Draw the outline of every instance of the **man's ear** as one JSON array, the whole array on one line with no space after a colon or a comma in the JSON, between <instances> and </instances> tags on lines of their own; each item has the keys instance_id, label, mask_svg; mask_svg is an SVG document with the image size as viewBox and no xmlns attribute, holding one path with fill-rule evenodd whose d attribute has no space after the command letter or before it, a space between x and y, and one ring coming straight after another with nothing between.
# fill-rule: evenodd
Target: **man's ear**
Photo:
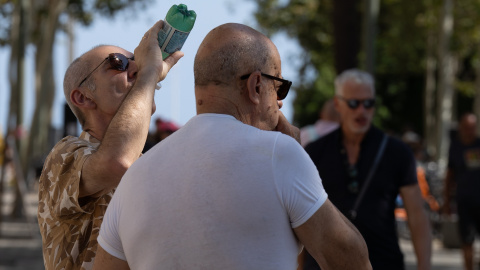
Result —
<instances>
[{"instance_id":1,"label":"man's ear","mask_svg":"<svg viewBox=\"0 0 480 270\"><path fill-rule=\"evenodd\" d=\"M339 106L340 106L338 97L336 95L334 98L334 108L338 113L339 111Z\"/></svg>"},{"instance_id":2,"label":"man's ear","mask_svg":"<svg viewBox=\"0 0 480 270\"><path fill-rule=\"evenodd\" d=\"M255 104L259 104L260 102L260 89L262 85L261 76L261 72L259 71L254 71L249 77L247 83L247 89L249 97L250 100Z\"/></svg>"},{"instance_id":3,"label":"man's ear","mask_svg":"<svg viewBox=\"0 0 480 270\"><path fill-rule=\"evenodd\" d=\"M70 94L70 98L72 103L76 106L80 108L89 109L94 109L96 108L96 104L92 99L85 95L82 91L78 89L74 89Z\"/></svg>"}]
</instances>

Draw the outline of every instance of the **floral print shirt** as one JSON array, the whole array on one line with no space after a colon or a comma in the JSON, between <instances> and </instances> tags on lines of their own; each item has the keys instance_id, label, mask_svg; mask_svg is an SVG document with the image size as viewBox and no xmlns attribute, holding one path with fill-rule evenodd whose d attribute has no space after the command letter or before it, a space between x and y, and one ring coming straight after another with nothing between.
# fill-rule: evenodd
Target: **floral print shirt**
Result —
<instances>
[{"instance_id":1,"label":"floral print shirt","mask_svg":"<svg viewBox=\"0 0 480 270\"><path fill-rule=\"evenodd\" d=\"M83 270L92 268L97 247L97 239L104 214L113 194L113 190L108 193L97 198L86 197L79 198L79 187L81 178L82 168L87 158L98 149L100 142L85 131L78 137L68 136L58 142L47 157L40 179L39 188L38 220L43 243L43 256L46 269L78 269Z\"/></svg>"}]
</instances>

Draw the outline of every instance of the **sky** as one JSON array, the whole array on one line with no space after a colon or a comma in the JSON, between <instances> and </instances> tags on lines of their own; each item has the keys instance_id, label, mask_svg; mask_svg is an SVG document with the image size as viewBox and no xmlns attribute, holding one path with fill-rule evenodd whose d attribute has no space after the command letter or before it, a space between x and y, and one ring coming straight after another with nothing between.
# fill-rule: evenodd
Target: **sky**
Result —
<instances>
[{"instance_id":1,"label":"sky","mask_svg":"<svg viewBox=\"0 0 480 270\"><path fill-rule=\"evenodd\" d=\"M182 49L185 55L168 74L166 79L162 83L162 88L155 93L156 111L152 118L152 123L159 117L165 120L172 121L181 126L196 114L195 109L193 70L194 57L199 46L206 34L215 27L225 23L232 22L245 24L255 28L256 23L253 17L256 5L252 0L210 0L208 6L202 1L185 0L181 2L168 0L154 1L146 10L140 10L135 13L127 12L120 13L113 19L107 19L97 15L94 19L94 23L88 28L76 23L75 27L74 56L75 58L99 44L109 44L118 46L133 52L146 31L158 20L164 18L169 8L174 4L186 4L190 10L194 10L197 14L195 25ZM63 107L65 103L63 92L63 78L65 71L70 63L67 46L67 37L63 34L57 34L54 52L54 65L56 92L53 109L52 124L55 128L63 128ZM276 35L272 39L277 46L282 59L282 77L293 81L295 87L295 67L299 45L284 35ZM11 51L7 48L0 48L0 131L5 135L10 94L8 79L8 62ZM26 64L25 101L24 99L25 115L24 123L28 130L30 125L35 103L35 95L33 82L34 62L30 60ZM285 100L282 110L288 120L292 121L293 115L292 102L295 96L292 90ZM34 59L34 48L29 47L27 53L27 59Z\"/></svg>"}]
</instances>

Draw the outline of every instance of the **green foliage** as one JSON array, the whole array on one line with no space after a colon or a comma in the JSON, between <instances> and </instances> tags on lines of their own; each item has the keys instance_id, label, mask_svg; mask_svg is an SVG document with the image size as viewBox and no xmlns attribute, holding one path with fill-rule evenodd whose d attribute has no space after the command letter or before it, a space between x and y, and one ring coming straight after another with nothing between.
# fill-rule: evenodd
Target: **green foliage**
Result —
<instances>
[{"instance_id":1,"label":"green foliage","mask_svg":"<svg viewBox=\"0 0 480 270\"><path fill-rule=\"evenodd\" d=\"M10 17L13 11L14 5L13 1L5 0L1 0L0 3L1 3L0 8L0 46L3 46L7 44L9 39L10 34L11 24Z\"/></svg>"},{"instance_id":2,"label":"green foliage","mask_svg":"<svg viewBox=\"0 0 480 270\"><path fill-rule=\"evenodd\" d=\"M143 8L146 6L147 2L151 2L153 0L97 0L95 3L95 11L99 12L101 14L106 16L113 17L118 11L122 11L127 9L128 8L142 7Z\"/></svg>"},{"instance_id":3,"label":"green foliage","mask_svg":"<svg viewBox=\"0 0 480 270\"><path fill-rule=\"evenodd\" d=\"M299 80L295 82L293 89L296 91L296 98L294 104L294 123L301 126L314 123L318 118L318 113L324 101L333 96L333 81L335 74L333 66L333 26L331 20L331 15L333 7L331 0L300 0L282 1L287 3L281 3L277 0L258 0L255 15L259 28L268 35L273 35L279 33L285 33L290 37L296 39L304 51L302 62L298 76ZM313 70L315 75L313 79L306 75Z\"/></svg>"},{"instance_id":4,"label":"green foliage","mask_svg":"<svg viewBox=\"0 0 480 270\"><path fill-rule=\"evenodd\" d=\"M443 1L431 0L410 1L394 0L382 0L377 27L375 73L378 103L375 122L384 128L399 131L407 124L422 134L423 128L424 110L423 112L427 47L427 38L432 38L433 56L438 58L437 47L440 30L439 20L443 7ZM333 95L334 67L334 48L335 44L333 32L333 0L256 0L257 6L255 16L260 27L268 34L285 33L298 41L305 54L299 74L302 83L293 88L296 92L294 122L300 126L313 123L317 118L322 103ZM479 65L480 39L480 1L475 0L454 1L454 33L452 37L451 48L452 52L459 60L456 88L462 97L473 98L473 83L475 79L475 68ZM357 58L363 63L365 54L360 53ZM361 8L365 5L365 0L357 0ZM304 75L308 72L315 73L314 77Z\"/></svg>"},{"instance_id":5,"label":"green foliage","mask_svg":"<svg viewBox=\"0 0 480 270\"><path fill-rule=\"evenodd\" d=\"M90 25L93 21L96 15L112 18L120 12L136 12L145 7L154 0L97 0L93 1L81 0L68 0L67 8L60 17L58 26L58 30L65 31L67 20L67 15L71 16L78 22L86 26ZM16 1L12 0L0 0L0 46L8 45L10 41L11 18ZM29 0L34 9L31 14L32 25L31 29L30 41L34 41L42 38L42 32L40 27L43 22L49 15L49 7L45 4L39 4L35 2L37 0Z\"/></svg>"},{"instance_id":6,"label":"green foliage","mask_svg":"<svg viewBox=\"0 0 480 270\"><path fill-rule=\"evenodd\" d=\"M335 72L332 66L323 66L315 80L311 82L304 83L295 88L296 94L294 105L294 109L295 113L293 122L298 126L303 126L313 124L318 118L321 107L325 101L334 96L333 79L334 81Z\"/></svg>"}]
</instances>

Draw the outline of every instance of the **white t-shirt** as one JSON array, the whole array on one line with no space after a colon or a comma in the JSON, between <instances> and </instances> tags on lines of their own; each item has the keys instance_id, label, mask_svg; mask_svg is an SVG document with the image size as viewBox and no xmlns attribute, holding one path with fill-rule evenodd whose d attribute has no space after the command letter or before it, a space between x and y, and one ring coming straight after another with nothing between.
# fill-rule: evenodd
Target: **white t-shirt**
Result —
<instances>
[{"instance_id":1,"label":"white t-shirt","mask_svg":"<svg viewBox=\"0 0 480 270\"><path fill-rule=\"evenodd\" d=\"M316 167L301 146L292 138L281 133L264 131L242 123L231 116L216 114L202 114L192 118L186 125L150 150L131 166L121 181L106 212L98 240L99 244L110 254L128 262L130 269L297 269L297 256L302 248L292 229L302 225L317 211L327 198Z\"/></svg>"}]
</instances>

